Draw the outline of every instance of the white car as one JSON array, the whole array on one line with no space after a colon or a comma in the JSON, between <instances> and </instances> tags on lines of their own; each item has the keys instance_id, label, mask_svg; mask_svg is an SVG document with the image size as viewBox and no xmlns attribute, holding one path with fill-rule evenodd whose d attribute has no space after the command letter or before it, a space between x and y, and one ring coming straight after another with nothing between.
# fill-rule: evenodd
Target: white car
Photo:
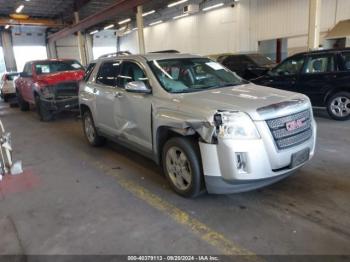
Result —
<instances>
[{"instance_id":1,"label":"white car","mask_svg":"<svg viewBox=\"0 0 350 262\"><path fill-rule=\"evenodd\" d=\"M310 101L305 95L255 85L244 80L218 63L202 57L182 54L149 54L147 55L129 55L100 59L91 63L86 72L85 83L81 83L79 99L85 134L89 143L94 146L100 145L108 138L126 145L151 158L162 166L172 188L182 196L191 197L196 196L205 189L210 193L234 193L247 191L269 185L293 174L314 156L316 140L316 125L313 115Z\"/></svg>"},{"instance_id":2,"label":"white car","mask_svg":"<svg viewBox=\"0 0 350 262\"><path fill-rule=\"evenodd\" d=\"M16 92L14 84L14 79L20 74L16 73L6 73L1 77L0 86L0 94L2 99L6 102L8 102L10 98L14 97L16 96Z\"/></svg>"}]
</instances>

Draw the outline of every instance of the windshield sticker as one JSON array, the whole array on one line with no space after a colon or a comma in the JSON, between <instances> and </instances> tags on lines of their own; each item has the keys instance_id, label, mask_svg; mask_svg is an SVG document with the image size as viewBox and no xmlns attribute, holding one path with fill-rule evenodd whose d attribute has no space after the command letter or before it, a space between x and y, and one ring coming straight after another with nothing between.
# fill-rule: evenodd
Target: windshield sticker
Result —
<instances>
[{"instance_id":1,"label":"windshield sticker","mask_svg":"<svg viewBox=\"0 0 350 262\"><path fill-rule=\"evenodd\" d=\"M219 64L215 62L209 62L205 64L215 70L222 70L225 68Z\"/></svg>"}]
</instances>

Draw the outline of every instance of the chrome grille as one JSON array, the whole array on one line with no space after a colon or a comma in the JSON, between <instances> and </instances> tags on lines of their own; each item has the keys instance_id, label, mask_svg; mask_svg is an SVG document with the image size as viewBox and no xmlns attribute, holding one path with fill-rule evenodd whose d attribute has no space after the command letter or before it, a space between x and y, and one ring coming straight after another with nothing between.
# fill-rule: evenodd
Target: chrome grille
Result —
<instances>
[{"instance_id":1,"label":"chrome grille","mask_svg":"<svg viewBox=\"0 0 350 262\"><path fill-rule=\"evenodd\" d=\"M304 142L308 140L312 137L312 129L311 110L306 110L299 113L288 116L283 117L269 120L266 121L278 148L280 150L289 148L295 146ZM288 130L287 127L288 123L296 121L303 119L303 125L292 130Z\"/></svg>"}]
</instances>

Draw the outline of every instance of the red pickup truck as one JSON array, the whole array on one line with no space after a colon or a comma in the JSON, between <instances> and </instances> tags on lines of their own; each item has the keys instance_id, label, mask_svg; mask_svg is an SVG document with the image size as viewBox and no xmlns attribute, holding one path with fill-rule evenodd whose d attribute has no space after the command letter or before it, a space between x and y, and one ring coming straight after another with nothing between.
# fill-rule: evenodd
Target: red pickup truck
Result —
<instances>
[{"instance_id":1,"label":"red pickup truck","mask_svg":"<svg viewBox=\"0 0 350 262\"><path fill-rule=\"evenodd\" d=\"M49 121L53 119L54 115L65 110L76 108L78 108L78 102L79 82L84 78L84 68L77 60L45 60L41 61L33 61L26 63L23 71L15 81L16 93L20 109L28 112L30 105L35 105L41 121Z\"/></svg>"}]
</instances>

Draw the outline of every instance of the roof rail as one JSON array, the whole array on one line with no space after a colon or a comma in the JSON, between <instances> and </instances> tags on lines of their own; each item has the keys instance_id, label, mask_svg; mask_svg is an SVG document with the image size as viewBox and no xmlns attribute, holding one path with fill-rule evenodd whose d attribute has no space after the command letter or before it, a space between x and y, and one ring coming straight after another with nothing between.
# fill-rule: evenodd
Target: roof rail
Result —
<instances>
[{"instance_id":1,"label":"roof rail","mask_svg":"<svg viewBox=\"0 0 350 262\"><path fill-rule=\"evenodd\" d=\"M106 54L99 57L99 59L103 58L107 58L119 56L123 56L132 55L132 53L128 51L118 51L120 52L110 53Z\"/></svg>"},{"instance_id":2,"label":"roof rail","mask_svg":"<svg viewBox=\"0 0 350 262\"><path fill-rule=\"evenodd\" d=\"M150 53L181 53L179 51L175 50L163 50L159 51L149 52Z\"/></svg>"}]
</instances>

